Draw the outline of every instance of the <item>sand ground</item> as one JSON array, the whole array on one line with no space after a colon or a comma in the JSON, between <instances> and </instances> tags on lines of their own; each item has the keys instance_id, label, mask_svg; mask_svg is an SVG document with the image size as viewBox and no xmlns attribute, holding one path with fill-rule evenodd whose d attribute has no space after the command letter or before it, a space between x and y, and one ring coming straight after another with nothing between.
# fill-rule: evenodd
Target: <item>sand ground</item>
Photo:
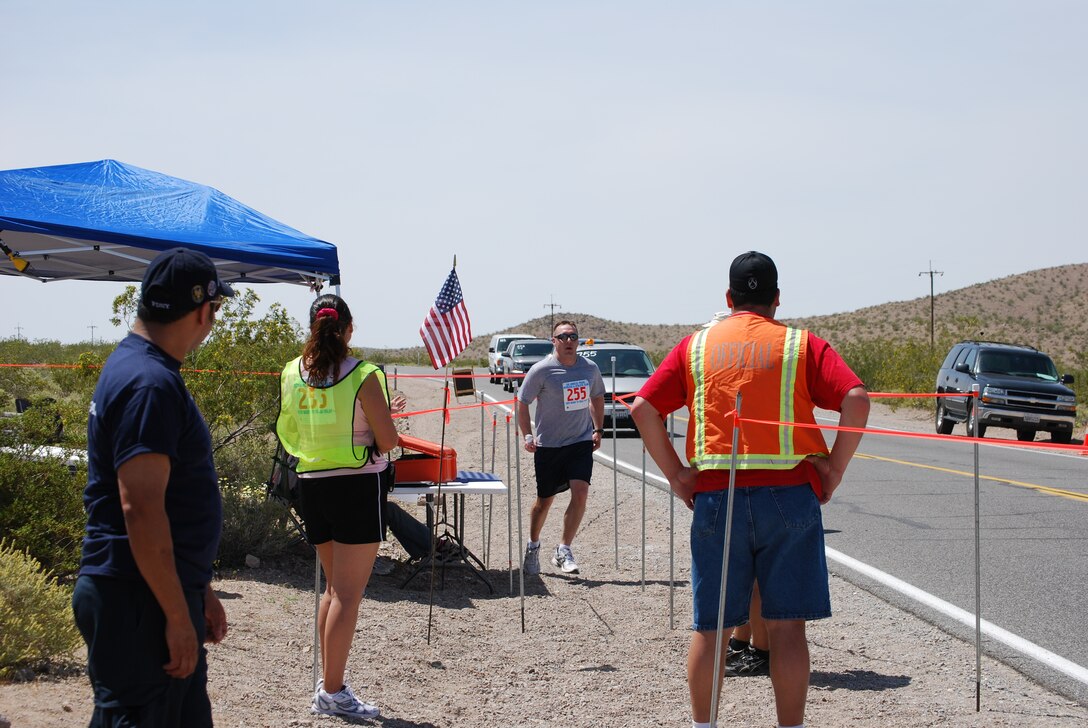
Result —
<instances>
[{"instance_id":1,"label":"sand ground","mask_svg":"<svg viewBox=\"0 0 1088 728\"><path fill-rule=\"evenodd\" d=\"M383 711L372 724L391 728L475 726L689 726L685 665L691 609L687 551L688 511L679 503L670 529L670 497L652 487L645 490L646 536L642 547L643 487L638 479L617 476L619 539L616 568L612 471L598 464L585 519L574 546L583 572L576 577L561 575L546 562L539 577L526 577L522 602L518 574L509 572L506 499L468 498L465 534L467 547L489 563L486 573L495 593L462 567L436 573L434 592L427 570L402 587L410 569L398 544L386 543L381 554L397 563L391 574L373 577L360 615L348 680ZM809 624L812 674L806 719L808 726L1088 726L1088 708L1047 690L1003 664L983 657L980 712L975 711L975 647L833 575L831 583L834 617ZM219 574L214 584L226 607L232 628L224 643L210 648L210 690L218 726L334 726L344 720L309 715L312 676L313 560L305 553L253 568ZM91 709L90 685L78 671L0 686L0 712L17 728L86 726ZM726 678L721 700L721 724L733 726L775 726L772 692L767 677ZM480 416L472 409L454 412L445 440L458 450L461 469L480 469ZM440 406L441 390L434 382L400 377L411 411ZM504 416L500 412L493 440L488 417L483 468L491 470L491 441L495 441L495 471L507 478ZM926 429L929 417L877 407L873 422ZM410 419L412 434L435 441L441 437L441 417L433 414ZM530 458L521 452L520 512L527 514L534 494ZM546 545L557 539L564 499L560 496L543 534ZM513 562L518 563L517 510L512 515ZM675 589L670 589L670 530L675 548ZM492 525L488 540L481 525L485 519ZM423 507L408 507L422 519Z\"/></svg>"}]
</instances>

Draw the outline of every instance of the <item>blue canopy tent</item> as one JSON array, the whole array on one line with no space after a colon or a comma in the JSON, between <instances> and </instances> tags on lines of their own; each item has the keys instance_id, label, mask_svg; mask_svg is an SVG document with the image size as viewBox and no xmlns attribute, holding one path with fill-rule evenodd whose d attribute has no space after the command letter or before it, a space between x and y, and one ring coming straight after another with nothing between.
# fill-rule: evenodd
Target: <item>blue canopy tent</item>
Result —
<instances>
[{"instance_id":1,"label":"blue canopy tent","mask_svg":"<svg viewBox=\"0 0 1088 728\"><path fill-rule=\"evenodd\" d=\"M178 245L203 251L214 261L223 280L245 284L284 282L306 285L317 291L326 284L339 286L339 264L335 245L308 236L266 216L213 188L111 160L94 162L0 171L0 249L7 258L0 258L0 274L23 276L46 282L65 280L140 282L147 264L161 251Z\"/></svg>"}]
</instances>

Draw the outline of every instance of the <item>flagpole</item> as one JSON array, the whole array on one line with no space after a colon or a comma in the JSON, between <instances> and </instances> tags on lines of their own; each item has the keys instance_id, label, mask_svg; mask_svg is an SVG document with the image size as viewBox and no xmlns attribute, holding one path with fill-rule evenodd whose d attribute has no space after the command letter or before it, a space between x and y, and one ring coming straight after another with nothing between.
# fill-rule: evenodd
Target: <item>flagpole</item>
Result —
<instances>
[{"instance_id":1,"label":"flagpole","mask_svg":"<svg viewBox=\"0 0 1088 728\"><path fill-rule=\"evenodd\" d=\"M433 619L433 597L435 573L435 558L433 558L437 536L438 521L437 512L439 507L446 507L443 501L442 486L444 479L444 469L445 465L444 450L444 442L446 430L446 422L449 415L449 369L448 364L444 369L443 410L442 422L438 456L438 468L437 489L435 503L435 530L432 536L432 551L428 614L427 644L431 644L431 635ZM463 544L458 545L463 548Z\"/></svg>"}]
</instances>

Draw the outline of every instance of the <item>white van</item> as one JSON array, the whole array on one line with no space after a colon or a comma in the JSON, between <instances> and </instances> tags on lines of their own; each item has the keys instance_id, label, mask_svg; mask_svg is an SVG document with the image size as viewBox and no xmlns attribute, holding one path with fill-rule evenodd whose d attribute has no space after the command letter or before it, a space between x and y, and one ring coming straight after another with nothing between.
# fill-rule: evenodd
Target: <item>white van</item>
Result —
<instances>
[{"instance_id":1,"label":"white van","mask_svg":"<svg viewBox=\"0 0 1088 728\"><path fill-rule=\"evenodd\" d=\"M489 381L493 384L499 383L501 380L502 367L500 359L502 354L507 348L510 342L519 339L527 339L538 338L530 334L516 333L503 333L496 334L491 338L488 349L488 363L490 376Z\"/></svg>"}]
</instances>

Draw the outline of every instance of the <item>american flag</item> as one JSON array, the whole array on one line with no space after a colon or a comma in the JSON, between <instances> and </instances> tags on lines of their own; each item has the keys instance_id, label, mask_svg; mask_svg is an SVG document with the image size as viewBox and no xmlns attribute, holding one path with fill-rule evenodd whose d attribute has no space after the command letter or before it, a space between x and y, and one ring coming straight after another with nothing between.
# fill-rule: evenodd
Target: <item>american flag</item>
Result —
<instances>
[{"instance_id":1,"label":"american flag","mask_svg":"<svg viewBox=\"0 0 1088 728\"><path fill-rule=\"evenodd\" d=\"M459 353L465 349L472 339L471 328L468 312L464 302L461 289L455 270L451 271L421 327L420 334L435 369L442 368L451 362Z\"/></svg>"}]
</instances>

